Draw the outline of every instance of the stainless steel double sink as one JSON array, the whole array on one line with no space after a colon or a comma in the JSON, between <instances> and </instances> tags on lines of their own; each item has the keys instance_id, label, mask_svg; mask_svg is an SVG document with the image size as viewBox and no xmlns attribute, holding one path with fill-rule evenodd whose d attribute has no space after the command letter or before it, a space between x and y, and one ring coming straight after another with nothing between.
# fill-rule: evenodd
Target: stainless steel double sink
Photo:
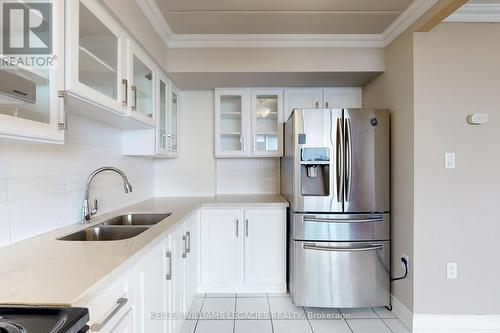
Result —
<instances>
[{"instance_id":1,"label":"stainless steel double sink","mask_svg":"<svg viewBox=\"0 0 500 333\"><path fill-rule=\"evenodd\" d=\"M128 214L122 215L112 218L94 226L90 227L60 238L57 240L68 241L112 241L128 239L136 236L142 233L154 225L160 222L172 214L170 213L166 213L164 214Z\"/></svg>"}]
</instances>

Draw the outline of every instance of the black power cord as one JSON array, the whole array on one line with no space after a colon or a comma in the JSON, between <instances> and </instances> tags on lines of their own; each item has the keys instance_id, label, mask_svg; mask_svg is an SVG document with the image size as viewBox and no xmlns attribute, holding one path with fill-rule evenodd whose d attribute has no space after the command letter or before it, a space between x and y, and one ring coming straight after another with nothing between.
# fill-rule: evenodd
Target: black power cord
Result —
<instances>
[{"instance_id":1,"label":"black power cord","mask_svg":"<svg viewBox=\"0 0 500 333\"><path fill-rule=\"evenodd\" d=\"M396 281L401 280L406 278L408 274L408 263L406 259L407 258L401 257L401 262L404 264L405 268L405 274L401 277L395 278L391 278L391 281ZM388 306L385 307L390 311L392 311L392 304L391 304Z\"/></svg>"},{"instance_id":2,"label":"black power cord","mask_svg":"<svg viewBox=\"0 0 500 333\"><path fill-rule=\"evenodd\" d=\"M392 278L391 281L396 281L401 280L406 278L408 274L408 263L406 259L407 258L401 257L401 262L404 264L405 268L405 272L404 276L396 278Z\"/></svg>"}]
</instances>

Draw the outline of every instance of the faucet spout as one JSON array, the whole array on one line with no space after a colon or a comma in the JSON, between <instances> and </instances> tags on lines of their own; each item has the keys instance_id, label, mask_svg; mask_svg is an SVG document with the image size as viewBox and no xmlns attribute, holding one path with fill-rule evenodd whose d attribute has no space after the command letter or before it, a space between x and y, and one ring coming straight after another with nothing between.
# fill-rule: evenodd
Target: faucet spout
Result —
<instances>
[{"instance_id":1,"label":"faucet spout","mask_svg":"<svg viewBox=\"0 0 500 333\"><path fill-rule=\"evenodd\" d=\"M97 213L97 200L93 208L90 207L90 190L91 184L94 178L101 172L110 171L118 173L123 179L124 192L128 193L132 192L133 188L124 172L117 168L109 166L103 167L98 169L91 173L87 180L85 192L85 197L83 205L83 213L84 219L83 217L82 223L90 223L91 217Z\"/></svg>"}]
</instances>

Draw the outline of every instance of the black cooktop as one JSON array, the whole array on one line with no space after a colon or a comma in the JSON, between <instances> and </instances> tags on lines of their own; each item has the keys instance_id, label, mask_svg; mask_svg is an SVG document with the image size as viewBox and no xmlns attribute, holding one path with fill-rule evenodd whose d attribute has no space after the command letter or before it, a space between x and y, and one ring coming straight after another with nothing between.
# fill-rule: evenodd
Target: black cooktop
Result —
<instances>
[{"instance_id":1,"label":"black cooktop","mask_svg":"<svg viewBox=\"0 0 500 333\"><path fill-rule=\"evenodd\" d=\"M64 308L32 307L14 307L0 306L0 333L72 333L85 332L84 328L89 319L89 314L87 309L83 308Z\"/></svg>"}]
</instances>

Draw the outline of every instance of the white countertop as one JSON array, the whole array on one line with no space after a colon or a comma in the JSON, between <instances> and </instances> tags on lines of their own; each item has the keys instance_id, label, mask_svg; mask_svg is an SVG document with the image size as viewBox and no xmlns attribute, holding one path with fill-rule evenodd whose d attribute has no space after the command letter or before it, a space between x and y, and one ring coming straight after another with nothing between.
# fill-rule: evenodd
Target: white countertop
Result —
<instances>
[{"instance_id":1,"label":"white countertop","mask_svg":"<svg viewBox=\"0 0 500 333\"><path fill-rule=\"evenodd\" d=\"M80 302L82 297L104 280L114 278L132 267L143 254L162 240L164 234L182 220L201 207L288 207L288 202L279 195L232 195L228 196L172 198L154 198L93 218L92 224L85 225L77 224L69 226L17 243L0 249L0 304L60 305L70 306ZM169 217L137 236L126 240L97 242L59 241L57 238L102 222L108 218L128 213L169 213L173 213Z\"/></svg>"}]
</instances>

